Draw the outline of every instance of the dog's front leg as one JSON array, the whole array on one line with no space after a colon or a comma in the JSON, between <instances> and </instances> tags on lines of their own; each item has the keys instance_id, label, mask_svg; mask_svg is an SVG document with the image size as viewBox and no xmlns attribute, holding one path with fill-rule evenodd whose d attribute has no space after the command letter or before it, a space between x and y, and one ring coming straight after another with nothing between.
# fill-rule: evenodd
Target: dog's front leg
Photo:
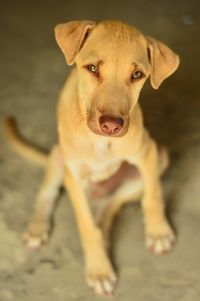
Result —
<instances>
[{"instance_id":1,"label":"dog's front leg","mask_svg":"<svg viewBox=\"0 0 200 301\"><path fill-rule=\"evenodd\" d=\"M70 170L66 166L65 171L65 184L70 196L71 201L75 212L78 228L80 235L85 256L86 264L86 276L88 285L94 289L96 293L101 295L108 294L112 294L115 286L116 277L109 259L105 251L104 242L102 234L100 230L95 223L87 200L83 189L81 185L73 175Z\"/></svg>"},{"instance_id":2,"label":"dog's front leg","mask_svg":"<svg viewBox=\"0 0 200 301\"><path fill-rule=\"evenodd\" d=\"M135 163L136 163L140 171L143 178L144 184L144 191L142 199L142 206L143 210L145 227L146 239L146 244L149 249L153 251L157 254L162 254L170 250L174 242L175 238L172 230L166 218L165 213L165 209L160 180L160 176L159 156L157 148L155 142L147 135L145 143L143 149Z\"/></svg>"}]
</instances>

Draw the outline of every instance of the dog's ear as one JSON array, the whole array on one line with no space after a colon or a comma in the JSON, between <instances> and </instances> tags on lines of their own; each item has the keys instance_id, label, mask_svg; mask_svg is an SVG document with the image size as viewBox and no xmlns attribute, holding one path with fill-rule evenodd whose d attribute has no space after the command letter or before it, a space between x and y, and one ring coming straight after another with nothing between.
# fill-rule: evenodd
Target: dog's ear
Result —
<instances>
[{"instance_id":1,"label":"dog's ear","mask_svg":"<svg viewBox=\"0 0 200 301\"><path fill-rule=\"evenodd\" d=\"M95 24L95 23L91 21L84 20L82 21L73 21L62 24L58 24L55 28L55 37L58 44L65 56L66 60L69 65L71 65L74 63L76 55L83 45L87 37L90 30L94 28Z\"/></svg>"},{"instance_id":2,"label":"dog's ear","mask_svg":"<svg viewBox=\"0 0 200 301\"><path fill-rule=\"evenodd\" d=\"M179 57L169 48L164 44L163 43L152 38L147 37L148 47L148 52L149 58L151 65L151 71L150 78L151 84L154 89L158 89L163 80L164 80L172 74L178 68L179 64Z\"/></svg>"}]
</instances>

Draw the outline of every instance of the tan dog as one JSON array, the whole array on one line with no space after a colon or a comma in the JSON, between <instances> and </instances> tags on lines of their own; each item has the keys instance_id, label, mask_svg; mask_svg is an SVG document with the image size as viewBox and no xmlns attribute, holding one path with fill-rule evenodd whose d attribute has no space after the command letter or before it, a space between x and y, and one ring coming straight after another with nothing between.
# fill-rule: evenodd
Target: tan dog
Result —
<instances>
[{"instance_id":1,"label":"tan dog","mask_svg":"<svg viewBox=\"0 0 200 301\"><path fill-rule=\"evenodd\" d=\"M151 38L146 37L135 28L117 21L105 21L97 24L90 21L76 21L56 26L55 30L56 40L62 51L69 65L76 64L61 93L58 109L59 146L54 147L47 161L48 166L45 180L38 195L36 209L25 239L29 247L37 247L48 238L51 213L60 186L64 183L69 193L75 212L78 227L85 256L87 283L99 294L111 294L114 290L116 277L106 251L105 243L114 217L124 203L141 198L144 220L147 247L159 254L170 250L174 240L174 234L165 216L164 204L160 182L160 175L166 164L164 152L159 152L157 146L144 127L141 110L138 101L140 92L144 83L149 76L153 88L157 89L163 81L175 71L179 64L179 57L164 44ZM94 220L88 201L91 182L99 189L106 187L106 193L100 194L104 198L97 204L103 204L98 214L98 221ZM27 154L44 163L46 159L38 154L28 153L28 146L18 143L12 128L8 125L8 132L15 146ZM140 176L133 176L134 165L139 170Z\"/></svg>"}]
</instances>

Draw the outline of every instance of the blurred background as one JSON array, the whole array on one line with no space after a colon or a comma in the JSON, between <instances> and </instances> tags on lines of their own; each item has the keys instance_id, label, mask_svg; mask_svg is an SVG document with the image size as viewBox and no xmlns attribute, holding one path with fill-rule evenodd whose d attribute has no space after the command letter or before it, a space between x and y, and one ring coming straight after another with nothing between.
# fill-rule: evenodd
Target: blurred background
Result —
<instances>
[{"instance_id":1,"label":"blurred background","mask_svg":"<svg viewBox=\"0 0 200 301\"><path fill-rule=\"evenodd\" d=\"M140 99L145 118L145 122L154 138L168 147L171 155L171 165L163 179L163 185L169 217L177 234L177 243L172 253L167 256L159 258L145 250L141 210L139 205L131 205L126 207L117 219L113 234L113 259L118 269L119 281L114 300L168 301L172 300L191 301L200 299L200 269L199 265L200 243L200 90L199 74L200 32L200 4L198 0L166 1L152 0L128 1L100 0L70 1L66 0L32 1L25 0L13 1L1 1L0 18L0 113L1 123L6 115L14 115L17 119L21 130L26 137L48 150L57 141L56 120L55 116L57 96L69 70L54 38L54 26L59 23L77 19L87 19L99 21L103 19L118 19L134 25L146 34L164 42L180 55L181 64L177 72L163 83L159 90L153 90L148 82L143 90ZM0 301L15 300L41 300L45 301L66 300L100 300L85 286L82 253L75 224L73 212L65 194L62 196L54 218L55 227L48 245L38 252L29 252L22 243L21 237L31 215L35 195L42 178L43 170L19 157L11 151L5 140L1 125L0 132L0 270Z\"/></svg>"}]
</instances>

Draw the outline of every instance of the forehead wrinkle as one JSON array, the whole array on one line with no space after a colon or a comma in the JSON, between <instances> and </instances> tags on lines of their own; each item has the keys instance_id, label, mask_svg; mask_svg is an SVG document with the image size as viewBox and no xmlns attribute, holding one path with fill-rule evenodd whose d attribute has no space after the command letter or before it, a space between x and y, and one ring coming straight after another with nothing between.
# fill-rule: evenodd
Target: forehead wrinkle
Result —
<instances>
[{"instance_id":1,"label":"forehead wrinkle","mask_svg":"<svg viewBox=\"0 0 200 301\"><path fill-rule=\"evenodd\" d=\"M99 24L99 25L104 27L111 35L111 37L114 37L120 40L125 40L123 39L130 40L130 41L137 37L139 37L141 34L139 30L134 27L122 22L113 20L114 21L104 21Z\"/></svg>"},{"instance_id":2,"label":"forehead wrinkle","mask_svg":"<svg viewBox=\"0 0 200 301\"><path fill-rule=\"evenodd\" d=\"M132 64L135 68L139 68L138 67L142 69L143 70L148 70L148 64L144 64L144 61L142 62L138 60L134 61Z\"/></svg>"},{"instance_id":3,"label":"forehead wrinkle","mask_svg":"<svg viewBox=\"0 0 200 301\"><path fill-rule=\"evenodd\" d=\"M81 52L81 59L84 60L88 60L88 59L96 61L99 60L99 56L94 52L90 52L84 51L86 52Z\"/></svg>"}]
</instances>

